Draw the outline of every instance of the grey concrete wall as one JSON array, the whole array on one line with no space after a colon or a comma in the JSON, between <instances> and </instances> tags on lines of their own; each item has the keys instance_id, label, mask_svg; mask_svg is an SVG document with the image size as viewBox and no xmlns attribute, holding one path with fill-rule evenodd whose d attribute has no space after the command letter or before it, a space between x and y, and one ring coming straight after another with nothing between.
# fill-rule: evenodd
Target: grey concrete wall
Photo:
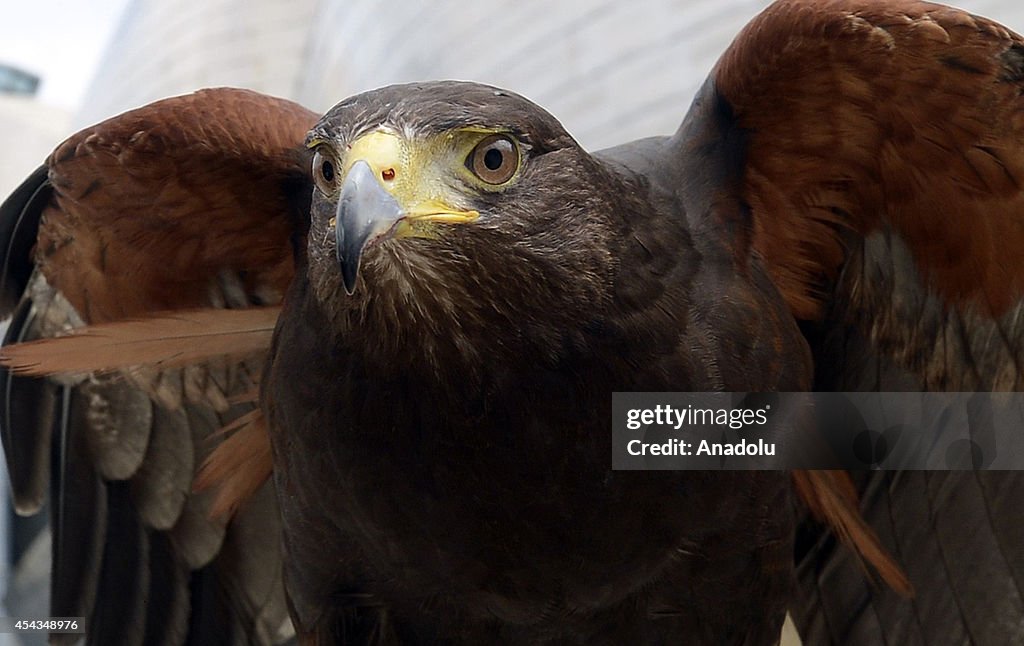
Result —
<instances>
[{"instance_id":1,"label":"grey concrete wall","mask_svg":"<svg viewBox=\"0 0 1024 646\"><path fill-rule=\"evenodd\" d=\"M71 133L70 116L65 110L48 106L31 97L7 95L0 95L0 141L2 145L0 152L0 200L4 199L31 172L38 167L57 143Z\"/></svg>"},{"instance_id":2,"label":"grey concrete wall","mask_svg":"<svg viewBox=\"0 0 1024 646\"><path fill-rule=\"evenodd\" d=\"M695 92L719 56L746 22L770 3L766 0L656 0L568 2L522 1L484 2L415 0L386 6L372 0L327 0L320 3L296 98L321 111L352 93L391 83L441 78L474 80L502 86L528 96L554 113L586 147L602 147L645 136L671 133L681 120ZM997 18L1024 32L1024 3L1019 0L973 0L960 3L967 9Z\"/></svg>"},{"instance_id":3,"label":"grey concrete wall","mask_svg":"<svg viewBox=\"0 0 1024 646\"><path fill-rule=\"evenodd\" d=\"M766 4L761 0L718 0L557 3L539 1L471 3L456 0L408 2L384 19L373 0L320 3L319 20L307 52L306 68L318 71L305 75L297 96L317 109L324 109L346 95L389 83L442 78L474 80L501 86L522 93L553 112L580 141L593 148L643 136L670 132L677 125L696 89L722 50L746 21Z\"/></svg>"},{"instance_id":4,"label":"grey concrete wall","mask_svg":"<svg viewBox=\"0 0 1024 646\"><path fill-rule=\"evenodd\" d=\"M204 87L227 85L245 87L280 96L292 97L303 70L304 50L314 28L313 13L319 0L134 0L128 6L112 41L108 46L75 120L76 125L83 126L150 101Z\"/></svg>"},{"instance_id":5,"label":"grey concrete wall","mask_svg":"<svg viewBox=\"0 0 1024 646\"><path fill-rule=\"evenodd\" d=\"M475 80L502 86L528 96L554 113L583 144L594 149L647 135L669 133L678 125L695 91L721 53L744 24L769 3L765 0L658 0L562 2L535 0L413 0L385 3L375 0L208 0L201 2L134 0L76 121L81 125L160 97L210 85L239 85L299 100L313 109L325 110L348 95L390 83L443 78ZM1024 3L1019 0L963 0L959 5L1024 31Z\"/></svg>"}]
</instances>

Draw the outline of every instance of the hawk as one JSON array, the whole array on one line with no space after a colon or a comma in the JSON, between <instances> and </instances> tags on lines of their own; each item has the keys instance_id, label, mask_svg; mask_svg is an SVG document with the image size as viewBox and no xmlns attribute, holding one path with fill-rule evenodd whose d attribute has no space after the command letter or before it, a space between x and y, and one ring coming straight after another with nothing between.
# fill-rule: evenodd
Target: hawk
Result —
<instances>
[{"instance_id":1,"label":"hawk","mask_svg":"<svg viewBox=\"0 0 1024 646\"><path fill-rule=\"evenodd\" d=\"M145 106L73 135L0 208L6 250L2 297L14 316L4 353L3 437L19 512L37 511L53 479L54 615L86 617L91 640L101 643L298 640L302 643L775 643L788 609L807 643L1012 643L1024 637L1022 478L1012 472L628 472L611 470L611 394L618 391L1019 390L1023 384L1024 208L1024 40L993 21L924 2L779 0L744 29L713 70L676 133L588 153L546 111L513 92L475 83L441 81L387 87L349 98L319 117L291 103L240 90L209 90Z\"/></svg>"}]
</instances>

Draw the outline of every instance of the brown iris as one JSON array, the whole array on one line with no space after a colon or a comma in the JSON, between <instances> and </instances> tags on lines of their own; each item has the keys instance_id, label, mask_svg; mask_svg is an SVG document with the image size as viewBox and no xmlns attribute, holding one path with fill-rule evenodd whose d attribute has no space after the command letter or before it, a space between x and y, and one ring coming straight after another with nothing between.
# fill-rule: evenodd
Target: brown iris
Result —
<instances>
[{"instance_id":1,"label":"brown iris","mask_svg":"<svg viewBox=\"0 0 1024 646\"><path fill-rule=\"evenodd\" d=\"M314 153L313 164L313 170L314 180L319 189L326 194L332 194L337 185L337 166L332 156L318 150Z\"/></svg>"},{"instance_id":2,"label":"brown iris","mask_svg":"<svg viewBox=\"0 0 1024 646\"><path fill-rule=\"evenodd\" d=\"M518 148L512 138L506 135L499 134L489 136L480 141L470 154L466 161L467 167L480 179L488 184L499 185L508 182L515 174L519 167L519 153Z\"/></svg>"}]
</instances>

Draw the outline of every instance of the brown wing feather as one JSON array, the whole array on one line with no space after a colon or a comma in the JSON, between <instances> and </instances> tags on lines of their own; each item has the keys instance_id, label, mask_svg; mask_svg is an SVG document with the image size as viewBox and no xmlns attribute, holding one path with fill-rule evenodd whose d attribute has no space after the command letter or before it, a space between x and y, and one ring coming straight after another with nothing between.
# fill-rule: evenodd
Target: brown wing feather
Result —
<instances>
[{"instance_id":1,"label":"brown wing feather","mask_svg":"<svg viewBox=\"0 0 1024 646\"><path fill-rule=\"evenodd\" d=\"M47 338L0 348L0 365L22 374L35 376L121 370L143 365L158 367L181 367L223 356L236 357L262 353L268 349L280 306L231 310L185 310L73 329L67 336Z\"/></svg>"},{"instance_id":2,"label":"brown wing feather","mask_svg":"<svg viewBox=\"0 0 1024 646\"><path fill-rule=\"evenodd\" d=\"M303 235L308 215L307 152L301 143L317 116L292 103L242 90L218 89L160 101L74 134L51 155L42 199L12 200L0 207L0 218L15 234L38 222L34 253L36 272L24 280L30 338L60 335L83 322L97 325L102 337L74 334L35 345L39 373L112 371L134 365L123 375L61 377L71 404L55 417L60 458L55 492L54 605L67 613L86 616L92 642L136 643L157 634L195 641L267 642L287 638L289 631L280 576L276 500L264 484L268 470L259 458L265 436L239 454L258 458L232 462L239 472L224 475L231 483L245 482L246 505L234 498L240 521L211 520L214 492L193 492L194 473L215 448L219 430L253 410L253 402L238 403L254 390L276 314L276 305L294 272L293 242ZM5 427L5 446L44 446L55 416L28 417L18 412L33 409L11 401L31 379L4 369L3 376L10 384L4 412L14 412L13 430ZM12 236L5 263L24 263L26 241ZM92 522L101 541L79 545L75 541ZM162 600L175 608L173 616L144 609ZM228 440L233 449L251 435L244 428ZM256 561L268 568L266 576L247 573ZM155 312L184 309L172 318L151 318ZM134 618L130 624L109 619L121 612ZM38 173L26 183L31 188L43 181ZM246 537L262 535L259 546Z\"/></svg>"},{"instance_id":3,"label":"brown wing feather","mask_svg":"<svg viewBox=\"0 0 1024 646\"><path fill-rule=\"evenodd\" d=\"M992 21L928 2L782 0L775 3L744 29L713 71L713 88L746 138L742 196L752 214L753 243L795 315L804 322L816 361L817 389L1020 390L1024 385L1024 320L1021 316L1024 273L1024 39ZM924 478L947 485L927 487L912 473L857 474L861 513L908 574L918 596L909 601L865 586L859 566L816 527L801 534L800 599L793 609L805 637L815 643L929 642L937 638L1015 641L1024 625L1022 549L1006 517L1017 517L1024 488L1011 474L989 472L966 478ZM857 511L836 483L820 482L822 473L797 473L798 489L812 510L821 511L824 492L845 516ZM959 535L948 529L960 522Z\"/></svg>"},{"instance_id":4,"label":"brown wing feather","mask_svg":"<svg viewBox=\"0 0 1024 646\"><path fill-rule=\"evenodd\" d=\"M67 297L87 322L94 323L210 304L210 281L225 269L240 274L248 294L262 303L278 302L295 271L290 238L299 225L289 214L298 214L290 189L297 189L306 183L306 151L299 145L318 116L293 103L242 90L205 90L151 104L78 132L58 147L48 160L49 178L55 193L40 228L35 258L50 283Z\"/></svg>"},{"instance_id":5,"label":"brown wing feather","mask_svg":"<svg viewBox=\"0 0 1024 646\"><path fill-rule=\"evenodd\" d=\"M272 474L273 466L270 439L264 418L260 410L253 410L222 430L229 434L200 467L195 480L195 489L201 491L212 489L216 492L211 512L214 517L230 517L263 486Z\"/></svg>"},{"instance_id":6,"label":"brown wing feather","mask_svg":"<svg viewBox=\"0 0 1024 646\"><path fill-rule=\"evenodd\" d=\"M1024 39L993 22L952 8L920 2L828 1L788 0L776 3L746 27L713 72L717 89L733 108L737 121L750 135L745 191L755 215L755 242L794 311L804 320L821 320L828 296L845 261L844 229L864 235L885 229L893 231L911 251L921 277L949 303L976 307L997 317L1017 303L1024 289L1024 229L1019 224L1024 208L1024 115L1020 91L1024 73Z\"/></svg>"},{"instance_id":7,"label":"brown wing feather","mask_svg":"<svg viewBox=\"0 0 1024 646\"><path fill-rule=\"evenodd\" d=\"M860 515L857 490L847 474L841 471L794 471L793 479L797 492L816 519L827 524L841 541L851 546L865 562L871 565L885 584L906 597L913 594L913 587L900 567L886 551L870 526Z\"/></svg>"}]
</instances>

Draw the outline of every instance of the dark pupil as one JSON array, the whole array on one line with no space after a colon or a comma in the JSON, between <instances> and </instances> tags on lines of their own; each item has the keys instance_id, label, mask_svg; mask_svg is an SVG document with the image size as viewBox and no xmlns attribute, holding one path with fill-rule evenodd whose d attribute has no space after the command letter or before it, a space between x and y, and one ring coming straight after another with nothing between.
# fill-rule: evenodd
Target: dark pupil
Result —
<instances>
[{"instance_id":1,"label":"dark pupil","mask_svg":"<svg viewBox=\"0 0 1024 646\"><path fill-rule=\"evenodd\" d=\"M335 175L333 165L330 161L324 161L321 166L321 170L323 178L328 182L332 182Z\"/></svg>"},{"instance_id":2,"label":"dark pupil","mask_svg":"<svg viewBox=\"0 0 1024 646\"><path fill-rule=\"evenodd\" d=\"M492 171L495 171L501 168L503 161L503 153L496 148L491 148L484 154L484 164L486 168Z\"/></svg>"}]
</instances>

